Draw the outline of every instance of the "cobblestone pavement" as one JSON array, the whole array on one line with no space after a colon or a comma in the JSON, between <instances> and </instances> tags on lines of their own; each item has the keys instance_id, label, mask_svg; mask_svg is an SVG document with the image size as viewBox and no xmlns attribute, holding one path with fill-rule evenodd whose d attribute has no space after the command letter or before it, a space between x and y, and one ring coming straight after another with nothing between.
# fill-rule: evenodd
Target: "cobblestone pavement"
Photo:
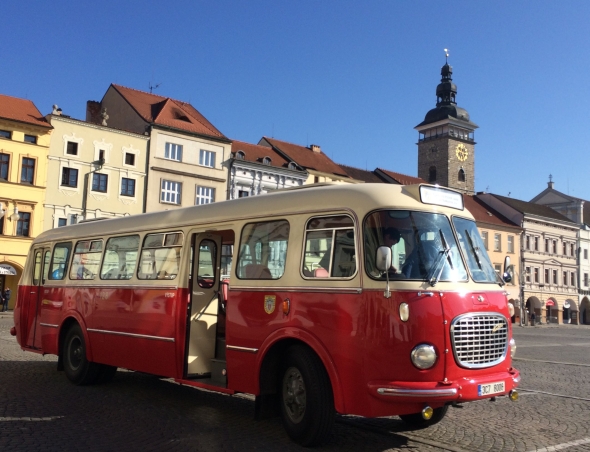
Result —
<instances>
[{"instance_id":1,"label":"cobblestone pavement","mask_svg":"<svg viewBox=\"0 0 590 452\"><path fill-rule=\"evenodd\" d=\"M289 440L278 420L254 421L252 399L246 396L228 396L195 389L143 374L120 370L113 381L106 385L79 387L71 385L62 373L56 371L56 357L22 352L9 332L13 320L3 314L0 318L0 451L225 451L304 450ZM316 451L406 451L419 452L442 451L548 451L553 450L590 451L590 327L561 326L555 327L514 328L518 348L516 365L522 373L520 400L514 404L504 397L494 402L484 401L467 404L461 409L450 409L443 422L424 430L411 431L397 418L386 419L338 418L330 444Z\"/></svg>"}]
</instances>

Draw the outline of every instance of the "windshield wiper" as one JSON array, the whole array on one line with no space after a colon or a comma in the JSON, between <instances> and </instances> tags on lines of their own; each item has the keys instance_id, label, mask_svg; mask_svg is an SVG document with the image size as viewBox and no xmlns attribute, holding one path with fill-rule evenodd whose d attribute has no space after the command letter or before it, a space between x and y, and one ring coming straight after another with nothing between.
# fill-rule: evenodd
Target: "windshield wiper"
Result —
<instances>
[{"instance_id":1,"label":"windshield wiper","mask_svg":"<svg viewBox=\"0 0 590 452\"><path fill-rule=\"evenodd\" d=\"M444 234L441 228L439 231L444 249L442 250L439 257L433 266L431 271L431 275L428 279L431 286L434 287L439 281L442 274L444 267L444 262L448 257L451 250L445 238ZM452 270L453 268L452 261L449 259L449 264ZM436 279L434 276L436 273Z\"/></svg>"},{"instance_id":2,"label":"windshield wiper","mask_svg":"<svg viewBox=\"0 0 590 452\"><path fill-rule=\"evenodd\" d=\"M480 270L483 270L483 267L479 257L478 248L475 247L473 243L472 239L468 231L466 229L465 232L469 244Z\"/></svg>"}]
</instances>

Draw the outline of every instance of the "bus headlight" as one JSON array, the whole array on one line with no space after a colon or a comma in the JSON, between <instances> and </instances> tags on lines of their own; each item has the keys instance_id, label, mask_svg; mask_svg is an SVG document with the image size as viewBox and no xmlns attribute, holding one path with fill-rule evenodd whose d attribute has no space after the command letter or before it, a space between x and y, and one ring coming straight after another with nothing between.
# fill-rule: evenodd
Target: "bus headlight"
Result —
<instances>
[{"instance_id":1,"label":"bus headlight","mask_svg":"<svg viewBox=\"0 0 590 452\"><path fill-rule=\"evenodd\" d=\"M434 346L427 344L420 344L413 349L411 353L411 361L417 368L422 370L431 368L436 363L437 357L436 352Z\"/></svg>"},{"instance_id":2,"label":"bus headlight","mask_svg":"<svg viewBox=\"0 0 590 452\"><path fill-rule=\"evenodd\" d=\"M512 337L509 342L511 357L512 358L514 358L516 351L516 344L514 339Z\"/></svg>"},{"instance_id":3,"label":"bus headlight","mask_svg":"<svg viewBox=\"0 0 590 452\"><path fill-rule=\"evenodd\" d=\"M515 313L515 309L513 304L510 302L506 303L508 304L509 316L512 317L513 317Z\"/></svg>"}]
</instances>

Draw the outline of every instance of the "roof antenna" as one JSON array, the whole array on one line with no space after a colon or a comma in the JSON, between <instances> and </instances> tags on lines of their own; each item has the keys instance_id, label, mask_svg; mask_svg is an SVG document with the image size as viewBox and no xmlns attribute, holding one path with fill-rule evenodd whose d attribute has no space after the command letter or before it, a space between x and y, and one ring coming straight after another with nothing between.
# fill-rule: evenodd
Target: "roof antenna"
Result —
<instances>
[{"instance_id":1,"label":"roof antenna","mask_svg":"<svg viewBox=\"0 0 590 452\"><path fill-rule=\"evenodd\" d=\"M448 60L449 54L448 49L445 48L444 51L445 52L446 64L448 64Z\"/></svg>"},{"instance_id":2,"label":"roof antenna","mask_svg":"<svg viewBox=\"0 0 590 452\"><path fill-rule=\"evenodd\" d=\"M151 94L153 89L157 89L162 83L157 83L154 85L153 86L151 82L149 84L150 95Z\"/></svg>"}]
</instances>

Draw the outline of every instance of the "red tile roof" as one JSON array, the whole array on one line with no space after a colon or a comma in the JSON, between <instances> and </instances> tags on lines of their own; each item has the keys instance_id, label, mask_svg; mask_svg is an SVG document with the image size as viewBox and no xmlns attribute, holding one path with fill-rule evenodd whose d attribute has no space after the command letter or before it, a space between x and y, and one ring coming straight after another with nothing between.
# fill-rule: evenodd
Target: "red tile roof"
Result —
<instances>
[{"instance_id":1,"label":"red tile roof","mask_svg":"<svg viewBox=\"0 0 590 452\"><path fill-rule=\"evenodd\" d=\"M320 172L329 173L341 176L348 177L346 171L333 161L323 152L316 152L307 147L267 137L263 137L258 144L264 145L265 141L271 145L275 150L284 154L288 158L295 162L302 167L306 169L316 170Z\"/></svg>"},{"instance_id":2,"label":"red tile roof","mask_svg":"<svg viewBox=\"0 0 590 452\"><path fill-rule=\"evenodd\" d=\"M487 223L491 225L507 227L522 230L519 226L515 224L496 211L485 204L474 196L463 194L465 208L471 213L477 222L482 223Z\"/></svg>"},{"instance_id":3,"label":"red tile roof","mask_svg":"<svg viewBox=\"0 0 590 452\"><path fill-rule=\"evenodd\" d=\"M190 104L188 103L122 86L114 84L111 84L142 118L148 123L170 127L202 135L219 138L228 139L216 128L199 112Z\"/></svg>"},{"instance_id":4,"label":"red tile roof","mask_svg":"<svg viewBox=\"0 0 590 452\"><path fill-rule=\"evenodd\" d=\"M380 177L373 171L363 170L359 168L354 167L342 164L339 164L340 168L341 166L351 178L369 183L385 183L384 179Z\"/></svg>"},{"instance_id":5,"label":"red tile roof","mask_svg":"<svg viewBox=\"0 0 590 452\"><path fill-rule=\"evenodd\" d=\"M244 161L262 163L263 157L269 157L271 160L271 166L287 168L290 161L270 147L257 145L235 140L232 140L232 154L235 154L239 151L244 152Z\"/></svg>"},{"instance_id":6,"label":"red tile roof","mask_svg":"<svg viewBox=\"0 0 590 452\"><path fill-rule=\"evenodd\" d=\"M4 119L17 121L44 127L49 129L51 126L36 107L32 101L0 94L0 118Z\"/></svg>"},{"instance_id":7,"label":"red tile roof","mask_svg":"<svg viewBox=\"0 0 590 452\"><path fill-rule=\"evenodd\" d=\"M407 175L387 170L381 168L377 168L377 170L383 173L393 179L397 182L402 185L408 185L428 183L421 178Z\"/></svg>"}]
</instances>

